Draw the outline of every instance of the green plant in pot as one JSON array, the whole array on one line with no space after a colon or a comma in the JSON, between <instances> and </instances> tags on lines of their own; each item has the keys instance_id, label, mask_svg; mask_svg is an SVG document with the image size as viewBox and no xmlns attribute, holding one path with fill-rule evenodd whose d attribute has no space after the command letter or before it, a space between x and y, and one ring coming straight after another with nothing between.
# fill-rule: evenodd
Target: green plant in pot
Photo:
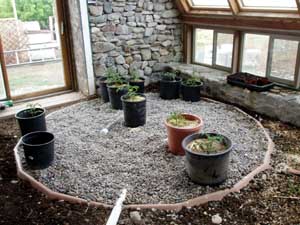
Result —
<instances>
[{"instance_id":1,"label":"green plant in pot","mask_svg":"<svg viewBox=\"0 0 300 225\"><path fill-rule=\"evenodd\" d=\"M193 181L200 184L207 185L218 185L226 180L229 166L230 158L230 153L232 150L232 143L230 139L223 135L214 133L197 133L186 137L183 141L182 146L185 151L186 169L188 174Z\"/></svg>"},{"instance_id":2,"label":"green plant in pot","mask_svg":"<svg viewBox=\"0 0 300 225\"><path fill-rule=\"evenodd\" d=\"M192 114L182 113L172 112L167 118L164 123L167 129L169 151L174 154L177 155L183 155L185 154L184 150L181 145L182 140L189 135L200 131L203 125L203 120L198 116Z\"/></svg>"},{"instance_id":3,"label":"green plant in pot","mask_svg":"<svg viewBox=\"0 0 300 225\"><path fill-rule=\"evenodd\" d=\"M178 77L176 73L177 72L166 72L162 74L160 81L160 97L163 99L175 99L179 98L180 92L181 78Z\"/></svg>"},{"instance_id":4,"label":"green plant in pot","mask_svg":"<svg viewBox=\"0 0 300 225\"><path fill-rule=\"evenodd\" d=\"M137 92L140 93L144 93L144 85L145 79L140 76L139 75L137 70L135 70L130 73L129 84L132 86L137 86L138 88Z\"/></svg>"},{"instance_id":5,"label":"green plant in pot","mask_svg":"<svg viewBox=\"0 0 300 225\"><path fill-rule=\"evenodd\" d=\"M22 136L23 136L28 133L36 131L45 131L47 130L46 125L45 112L47 111L43 108L42 108L40 104L36 103L34 104L28 104L26 109L24 109L18 112L15 116L19 125L21 132Z\"/></svg>"},{"instance_id":6,"label":"green plant in pot","mask_svg":"<svg viewBox=\"0 0 300 225\"><path fill-rule=\"evenodd\" d=\"M99 78L98 82L97 82L99 87L100 93L100 95L104 102L109 102L108 87L107 89L108 80L113 77L114 77L116 73L114 69L110 67L110 68L107 69L104 75Z\"/></svg>"},{"instance_id":7,"label":"green plant in pot","mask_svg":"<svg viewBox=\"0 0 300 225\"><path fill-rule=\"evenodd\" d=\"M108 93L111 105L113 109L117 109L121 110L122 108L121 96L127 93L127 89L126 87L127 85L124 78L119 73L115 72L114 71L107 79L107 83L108 83L107 87L108 89Z\"/></svg>"},{"instance_id":8,"label":"green plant in pot","mask_svg":"<svg viewBox=\"0 0 300 225\"><path fill-rule=\"evenodd\" d=\"M200 95L201 88L203 85L203 83L200 78L199 78L194 75L184 80L183 81L181 87L182 99L186 101L188 101L195 102L200 101L201 93Z\"/></svg>"},{"instance_id":9,"label":"green plant in pot","mask_svg":"<svg viewBox=\"0 0 300 225\"><path fill-rule=\"evenodd\" d=\"M122 102L123 106L124 116L125 126L131 127L135 127L142 126L146 123L146 96L143 94L136 92L138 91L138 87L129 85L125 88L127 88L127 93L121 97Z\"/></svg>"}]
</instances>

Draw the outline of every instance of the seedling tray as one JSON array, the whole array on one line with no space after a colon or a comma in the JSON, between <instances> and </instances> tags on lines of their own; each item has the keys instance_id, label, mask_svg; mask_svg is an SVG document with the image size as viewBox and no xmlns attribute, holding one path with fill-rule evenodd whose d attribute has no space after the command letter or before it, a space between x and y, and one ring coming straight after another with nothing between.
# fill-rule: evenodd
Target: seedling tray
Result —
<instances>
[{"instance_id":1,"label":"seedling tray","mask_svg":"<svg viewBox=\"0 0 300 225\"><path fill-rule=\"evenodd\" d=\"M227 83L233 85L248 89L252 91L262 92L267 91L274 87L275 84L267 79L268 78L261 77L248 73L234 73L236 74L229 75L227 78Z\"/></svg>"}]
</instances>

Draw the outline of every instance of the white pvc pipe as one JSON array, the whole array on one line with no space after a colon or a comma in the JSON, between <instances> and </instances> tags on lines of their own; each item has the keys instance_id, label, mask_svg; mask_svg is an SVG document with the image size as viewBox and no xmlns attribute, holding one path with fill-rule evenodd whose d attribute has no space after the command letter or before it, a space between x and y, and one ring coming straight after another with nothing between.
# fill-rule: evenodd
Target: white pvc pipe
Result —
<instances>
[{"instance_id":1,"label":"white pvc pipe","mask_svg":"<svg viewBox=\"0 0 300 225\"><path fill-rule=\"evenodd\" d=\"M107 225L116 225L118 222L122 209L123 203L126 197L127 190L125 189L123 189L121 194L114 207L106 224Z\"/></svg>"}]
</instances>

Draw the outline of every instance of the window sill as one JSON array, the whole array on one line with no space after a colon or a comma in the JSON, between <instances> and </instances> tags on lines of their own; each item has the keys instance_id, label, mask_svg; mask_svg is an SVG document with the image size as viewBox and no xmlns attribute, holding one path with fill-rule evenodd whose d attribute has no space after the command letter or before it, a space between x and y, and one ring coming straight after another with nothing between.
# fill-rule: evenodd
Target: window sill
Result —
<instances>
[{"instance_id":1,"label":"window sill","mask_svg":"<svg viewBox=\"0 0 300 225\"><path fill-rule=\"evenodd\" d=\"M41 98L43 99L34 100L30 101L30 103L38 103L43 107L49 110L55 108L64 106L78 102L87 99L87 97L82 94L78 92L70 92L72 93L68 93L49 97ZM9 107L2 111L0 111L0 120L9 119L9 118L13 118L16 113L21 110L24 109L29 102L25 102L16 103L13 107Z\"/></svg>"}]
</instances>

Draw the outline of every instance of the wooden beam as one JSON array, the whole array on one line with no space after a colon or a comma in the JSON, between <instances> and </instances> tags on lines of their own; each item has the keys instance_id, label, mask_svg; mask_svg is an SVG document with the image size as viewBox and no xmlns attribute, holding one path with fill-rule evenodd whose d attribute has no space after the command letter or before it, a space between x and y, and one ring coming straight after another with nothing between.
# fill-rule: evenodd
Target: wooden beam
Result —
<instances>
[{"instance_id":1,"label":"wooden beam","mask_svg":"<svg viewBox=\"0 0 300 225\"><path fill-rule=\"evenodd\" d=\"M241 50L240 52L241 46L241 35L242 35L240 31L235 31L234 35L233 46L232 66L232 73L236 73L239 72L240 68L240 60L241 54L240 56Z\"/></svg>"},{"instance_id":2,"label":"wooden beam","mask_svg":"<svg viewBox=\"0 0 300 225\"><path fill-rule=\"evenodd\" d=\"M290 33L299 33L300 27L300 21L296 20L275 19L271 20L265 20L250 18L245 18L237 16L238 17L204 17L186 16L182 16L183 22L189 24L195 24L195 25L199 24L203 25L204 24L213 26L217 26L227 28L243 28L245 29L250 28L254 28L258 30L268 30L281 31L279 30L288 31L293 31Z\"/></svg>"},{"instance_id":3,"label":"wooden beam","mask_svg":"<svg viewBox=\"0 0 300 225\"><path fill-rule=\"evenodd\" d=\"M190 11L190 7L187 1L185 0L175 0L175 5L176 3L177 8L181 13L182 14L188 13Z\"/></svg>"},{"instance_id":4,"label":"wooden beam","mask_svg":"<svg viewBox=\"0 0 300 225\"><path fill-rule=\"evenodd\" d=\"M240 11L238 3L236 0L227 0L233 14L233 15L237 15L239 12Z\"/></svg>"},{"instance_id":5,"label":"wooden beam","mask_svg":"<svg viewBox=\"0 0 300 225\"><path fill-rule=\"evenodd\" d=\"M295 0L296 2L296 3L298 10L299 15L300 13L300 0Z\"/></svg>"},{"instance_id":6,"label":"wooden beam","mask_svg":"<svg viewBox=\"0 0 300 225\"><path fill-rule=\"evenodd\" d=\"M0 36L0 61L1 65L0 69L2 70L2 74L5 88L6 96L9 99L11 99L11 96L9 84L8 76L6 68L4 52L4 49L2 43L1 34Z\"/></svg>"}]
</instances>

